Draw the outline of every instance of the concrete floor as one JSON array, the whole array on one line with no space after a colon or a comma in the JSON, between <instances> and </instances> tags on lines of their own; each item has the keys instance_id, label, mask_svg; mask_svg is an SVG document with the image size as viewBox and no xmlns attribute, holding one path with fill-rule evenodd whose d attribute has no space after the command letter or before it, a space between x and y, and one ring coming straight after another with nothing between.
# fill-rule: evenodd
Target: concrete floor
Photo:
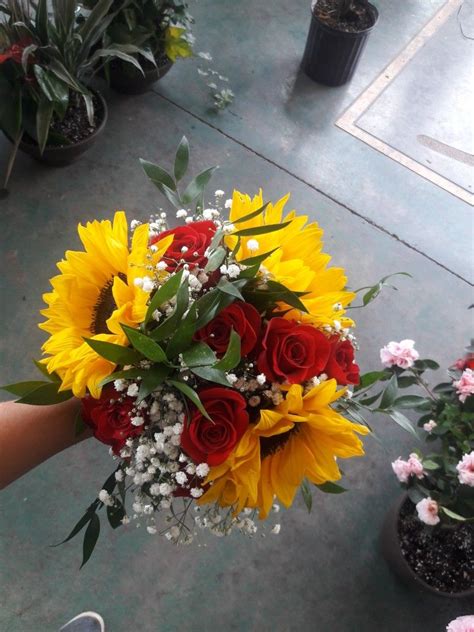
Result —
<instances>
[{"instance_id":1,"label":"concrete floor","mask_svg":"<svg viewBox=\"0 0 474 632\"><path fill-rule=\"evenodd\" d=\"M115 208L125 208L131 217L144 217L163 203L140 169L138 157L168 163L182 133L191 141L193 166L222 165L214 180L215 188L255 191L260 185L271 200L291 190L293 206L318 220L325 231L326 250L334 255L334 262L347 268L352 288L369 284L385 274L405 269L415 278L399 281L400 292L388 292L358 315L359 359L364 369L376 367L379 349L387 340L413 337L422 356L434 356L445 366L458 357L472 332L472 317L466 308L472 301L472 210L467 204L334 126L334 122L443 4L439 1L408 0L402 5L379 1L380 18L352 84L338 89L326 89L297 74L308 25L308 1L201 0L195 10L200 49L214 51L217 69L230 77L237 99L228 111L220 115L210 114L192 62L177 64L153 92L134 98L110 94L110 118L102 142L75 165L55 171L19 156L11 183L11 195L0 203L2 220L1 383L28 378L43 336L36 327L43 291L65 249L77 245L76 222L110 216ZM412 594L394 578L378 552L377 538L386 508L398 492L389 463L413 445L399 428L382 420L373 421L384 447L368 438L365 458L345 466L350 493L337 497L315 494L313 514L308 515L301 502L282 516L282 534L248 541L238 537L210 540L202 548L178 549L139 530L105 531L91 562L79 572L81 545L79 538L58 549L47 548L68 532L111 469L107 449L91 440L52 459L6 489L0 497L0 632L50 632L81 610L101 611L111 632L239 631L364 632L442 632L451 618L474 611L474 605ZM458 138L460 121L447 115L438 92L426 103L405 99L405 108L421 120L425 111L435 121L437 114L449 128L447 139ZM0 140L0 168L4 167L9 148L4 139ZM413 131L400 123L400 139ZM450 48L440 39L444 57L449 60ZM451 86L438 84L437 89L449 93ZM452 100L462 106L463 93Z\"/></svg>"}]
</instances>

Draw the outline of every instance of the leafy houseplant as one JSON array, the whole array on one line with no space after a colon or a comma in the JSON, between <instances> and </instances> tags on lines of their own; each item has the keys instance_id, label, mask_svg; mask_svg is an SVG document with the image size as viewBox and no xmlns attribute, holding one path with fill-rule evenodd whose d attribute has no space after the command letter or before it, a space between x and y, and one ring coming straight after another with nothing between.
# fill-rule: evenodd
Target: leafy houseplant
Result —
<instances>
[{"instance_id":1,"label":"leafy houseplant","mask_svg":"<svg viewBox=\"0 0 474 632\"><path fill-rule=\"evenodd\" d=\"M0 89L0 127L14 144L5 182L6 186L18 147L37 157L53 163L68 163L86 149L105 123L107 114L105 101L89 87L89 82L101 63L112 57L118 57L139 67L138 61L130 54L139 51L137 47L111 44L106 50L99 45L103 35L113 16L108 13L114 0L100 0L92 12L79 24L76 19L79 7L76 0L53 0L52 15L48 14L48 0L39 0L34 11L31 5L20 0L8 0L0 8L4 20L0 25Z\"/></svg>"},{"instance_id":2,"label":"leafy houseplant","mask_svg":"<svg viewBox=\"0 0 474 632\"><path fill-rule=\"evenodd\" d=\"M104 43L106 47L109 41L117 42L123 46L135 46L146 50L149 56L142 65L143 73L136 68L116 60L108 64L107 73L112 86L119 91L129 93L138 93L146 91L150 85L163 76L178 58L192 57L193 53L192 44L194 40L191 31L193 20L188 11L187 3L182 0L128 0L122 1L114 0L110 9L112 18L104 36ZM84 0L83 5L89 9L95 9L99 0Z\"/></svg>"},{"instance_id":3,"label":"leafy houseplant","mask_svg":"<svg viewBox=\"0 0 474 632\"><path fill-rule=\"evenodd\" d=\"M387 413L413 433L417 435L404 413L412 410L418 417L417 425L427 448L413 451L407 460L399 458L392 463L392 467L405 493L388 514L382 535L382 545L386 557L402 577L422 589L448 596L474 596L474 342L468 348L466 357L459 360L448 371L449 380L430 388L424 377L425 371L440 368L434 360L420 360L411 340L392 342L381 350L381 357L386 369L363 376L356 398L359 406L374 406L378 412ZM417 387L421 391L416 394L400 395L399 388ZM369 391L383 381L387 384L373 396Z\"/></svg>"},{"instance_id":4,"label":"leafy houseplant","mask_svg":"<svg viewBox=\"0 0 474 632\"><path fill-rule=\"evenodd\" d=\"M332 86L339 86L349 81L352 77L367 41L368 36L378 19L378 10L366 0L317 0L313 3L311 24L307 40L302 66L306 74L315 81Z\"/></svg>"}]
</instances>

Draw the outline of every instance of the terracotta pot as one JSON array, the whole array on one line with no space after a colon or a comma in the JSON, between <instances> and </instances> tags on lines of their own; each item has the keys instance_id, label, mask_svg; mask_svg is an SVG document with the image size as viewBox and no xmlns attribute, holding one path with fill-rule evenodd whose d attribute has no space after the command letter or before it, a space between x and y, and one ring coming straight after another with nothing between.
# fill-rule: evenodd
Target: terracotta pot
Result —
<instances>
[{"instance_id":1,"label":"terracotta pot","mask_svg":"<svg viewBox=\"0 0 474 632\"><path fill-rule=\"evenodd\" d=\"M141 94L146 92L151 89L152 85L166 75L171 68L173 64L172 60L168 60L156 67L148 68L144 68L144 75L136 68L130 64L122 63L111 63L109 73L110 84L113 89L121 93L128 94Z\"/></svg>"},{"instance_id":2,"label":"terracotta pot","mask_svg":"<svg viewBox=\"0 0 474 632\"><path fill-rule=\"evenodd\" d=\"M95 95L100 101L103 113L102 120L92 134L86 138L71 145L59 146L46 146L43 154L40 153L38 145L31 142L22 141L19 146L20 150L29 155L38 161L53 166L65 166L72 163L91 147L102 133L108 118L107 104L100 93L94 91Z\"/></svg>"},{"instance_id":3,"label":"terracotta pot","mask_svg":"<svg viewBox=\"0 0 474 632\"><path fill-rule=\"evenodd\" d=\"M367 41L368 37L378 20L378 11L373 5L368 4L372 19L372 25L364 30L356 32L349 32L341 31L329 26L323 22L312 12L311 22L302 63L303 70L314 81L330 86L339 86L345 84L352 78Z\"/></svg>"},{"instance_id":4,"label":"terracotta pot","mask_svg":"<svg viewBox=\"0 0 474 632\"><path fill-rule=\"evenodd\" d=\"M413 570L405 559L401 550L398 532L398 523L400 511L407 498L407 494L405 492L393 503L388 512L385 519L380 536L380 545L382 553L387 562L393 571L412 589L420 593L428 593L446 598L474 598L474 588L454 593L446 592L441 591L431 586L419 577Z\"/></svg>"}]
</instances>

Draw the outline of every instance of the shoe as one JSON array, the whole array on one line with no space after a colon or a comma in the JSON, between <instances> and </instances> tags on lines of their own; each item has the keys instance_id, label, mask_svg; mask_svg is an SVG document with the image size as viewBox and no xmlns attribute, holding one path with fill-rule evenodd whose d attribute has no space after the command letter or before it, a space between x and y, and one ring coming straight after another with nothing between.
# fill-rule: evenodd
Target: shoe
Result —
<instances>
[{"instance_id":1,"label":"shoe","mask_svg":"<svg viewBox=\"0 0 474 632\"><path fill-rule=\"evenodd\" d=\"M92 612L83 612L72 619L62 627L60 628L60 632L105 632L105 627L103 618L98 613Z\"/></svg>"}]
</instances>

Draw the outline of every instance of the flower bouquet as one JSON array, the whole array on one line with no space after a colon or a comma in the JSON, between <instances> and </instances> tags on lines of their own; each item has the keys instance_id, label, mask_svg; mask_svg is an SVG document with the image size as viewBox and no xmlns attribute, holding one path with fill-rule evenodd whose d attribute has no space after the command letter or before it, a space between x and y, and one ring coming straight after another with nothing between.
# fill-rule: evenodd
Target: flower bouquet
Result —
<instances>
[{"instance_id":1,"label":"flower bouquet","mask_svg":"<svg viewBox=\"0 0 474 632\"><path fill-rule=\"evenodd\" d=\"M329 266L330 256L322 252L322 230L305 216L283 211L289 195L274 203L265 203L261 192L252 198L237 191L224 204L223 191L217 190L212 208L204 208L202 194L215 168L200 172L181 193L178 186L188 167L189 151L187 140L183 137L176 154L173 176L158 165L141 161L146 173L176 209L176 216L183 224L168 229L166 212L153 215L148 223L128 223L124 211L116 212L113 221L92 221L78 228L83 251L67 251L45 299L43 330L48 333L39 367L48 380L9 385L5 388L27 404L51 404L74 396L82 400L77 432L89 426L96 438L109 446L115 469L67 539L85 529L83 564L90 557L100 531L99 511L104 508L113 529L134 520L145 526L150 534L162 533L173 542L190 542L200 526L219 536L238 530L252 535L257 529L254 517L264 520L278 511L278 502L289 508L299 487L309 510L312 502L311 484L334 494L345 490L336 483L341 477L337 459L364 455L361 437L370 429L343 416L341 410L351 411L349 386L359 383L359 369L354 360L355 341L346 311L356 294L347 290L344 269ZM369 290L366 303L380 290L380 284ZM280 527L276 522L271 529L276 534Z\"/></svg>"},{"instance_id":2,"label":"flower bouquet","mask_svg":"<svg viewBox=\"0 0 474 632\"><path fill-rule=\"evenodd\" d=\"M381 350L381 361L386 367L384 371L365 375L365 381L387 381L385 388L374 396L365 397L371 405L378 400L378 411L397 415L400 422L418 438L417 434L404 414L408 409L418 416L417 425L429 450L414 450L407 459L397 458L392 464L392 468L406 494L397 504L396 527L397 545L413 574L434 591L452 594L469 592L472 597L474 586L474 344L468 347L466 356L457 361L448 371L449 380L431 388L424 375L425 371L439 369L438 363L429 359L421 360L412 340L392 341ZM400 396L399 388L417 387L419 392Z\"/></svg>"}]
</instances>

